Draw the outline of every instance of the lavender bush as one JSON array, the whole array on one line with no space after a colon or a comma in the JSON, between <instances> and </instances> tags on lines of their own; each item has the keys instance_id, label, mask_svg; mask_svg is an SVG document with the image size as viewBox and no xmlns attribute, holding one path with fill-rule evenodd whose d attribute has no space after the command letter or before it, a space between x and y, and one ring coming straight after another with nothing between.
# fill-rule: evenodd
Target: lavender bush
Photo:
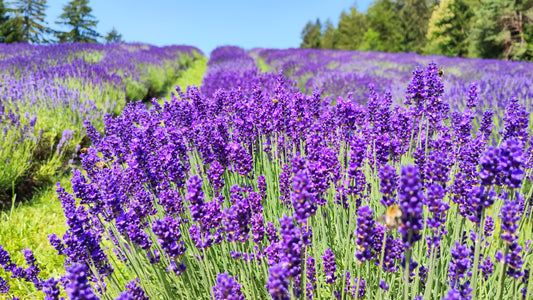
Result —
<instances>
[{"instance_id":1,"label":"lavender bush","mask_svg":"<svg viewBox=\"0 0 533 300\"><path fill-rule=\"evenodd\" d=\"M8 253L0 250L0 264L9 275L0 274L2 291L9 291L8 275L32 283L50 299L58 299L57 281L68 295L83 295L89 298L118 299L244 299L398 299L516 299L532 297L533 287L529 275L533 263L531 214L533 138L526 107L514 98L502 99L507 105L502 124L493 123L493 115L486 113L482 129L471 125L482 96L463 110L452 110L435 62L415 70L406 87L405 103L395 105L390 94L370 85L367 105L340 96L332 106L318 91L309 96L298 91L294 82L279 74L250 73L244 79L238 68L253 69L239 48L217 50L201 90L190 88L162 104L154 100L150 110L141 103L129 103L121 115L105 117L105 134L100 134L91 122L85 122L92 145L82 156L82 170L73 171L72 195L57 187L69 228L63 236L50 235L50 242L65 259L67 274L58 278L40 278L36 261L27 254L27 268L12 264ZM231 78L240 78L245 84L225 89Z\"/></svg>"},{"instance_id":2,"label":"lavender bush","mask_svg":"<svg viewBox=\"0 0 533 300\"><path fill-rule=\"evenodd\" d=\"M27 194L20 190L27 186L30 191L33 187L51 180L61 166L67 164L83 147L87 146L87 139L82 126L85 121L90 121L99 129L103 129L103 117L109 113L120 114L128 98L136 101L164 90L192 60L200 51L192 47L184 46L175 46L160 48L148 45L132 44L97 45L91 44L39 45L17 44L15 45L0 45L0 86L1 90L0 109L0 135L2 139L0 143L0 206L7 200L11 200L12 187L20 194Z\"/></svg>"}]
</instances>

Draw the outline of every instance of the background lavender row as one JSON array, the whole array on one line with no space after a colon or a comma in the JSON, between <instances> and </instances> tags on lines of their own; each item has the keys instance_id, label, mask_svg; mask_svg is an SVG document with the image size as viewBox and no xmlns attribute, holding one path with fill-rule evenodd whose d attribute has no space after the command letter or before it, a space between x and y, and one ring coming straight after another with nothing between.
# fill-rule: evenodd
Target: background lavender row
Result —
<instances>
[{"instance_id":1,"label":"background lavender row","mask_svg":"<svg viewBox=\"0 0 533 300\"><path fill-rule=\"evenodd\" d=\"M258 48L250 51L250 55L257 60L262 60L271 71L283 70L286 75L298 81L301 90L309 93L318 88L322 90L325 95L331 95L334 99L338 96L346 97L347 93L354 93L354 99L359 102L365 102L368 97L368 84L373 82L378 91L391 90L394 102L403 103L404 89L414 69L434 61L442 68L444 73L445 96L452 108L466 108L466 93L470 83L474 81L478 82L482 107L491 108L502 107L506 105L505 101L513 95L529 108L533 98L533 63L492 60L486 59L473 59L455 58L435 55L425 56L413 53L391 53L367 51L353 51L302 49L289 49L283 50Z\"/></svg>"},{"instance_id":2,"label":"background lavender row","mask_svg":"<svg viewBox=\"0 0 533 300\"><path fill-rule=\"evenodd\" d=\"M9 45L1 44L0 81L2 91L0 102L0 135L2 139L0 151L0 205L11 200L13 187L20 198L30 195L34 187L47 183L58 173L58 168L66 163L73 152L75 153L87 144L83 128L83 121L91 120L98 128L102 128L104 115L111 113L120 113L128 99L137 100L157 96L168 88L191 62L202 54L197 48L186 46L171 46L163 48L139 44L115 44L107 45L85 44L40 45L20 44Z\"/></svg>"}]
</instances>

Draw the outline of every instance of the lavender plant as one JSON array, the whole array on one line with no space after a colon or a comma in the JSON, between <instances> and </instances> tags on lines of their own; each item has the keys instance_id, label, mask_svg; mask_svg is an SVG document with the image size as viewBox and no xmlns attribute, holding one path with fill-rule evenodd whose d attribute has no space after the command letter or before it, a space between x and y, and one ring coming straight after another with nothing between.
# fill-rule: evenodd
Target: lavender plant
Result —
<instances>
[{"instance_id":1,"label":"lavender plant","mask_svg":"<svg viewBox=\"0 0 533 300\"><path fill-rule=\"evenodd\" d=\"M100 135L90 121L85 124L93 146L81 155L82 170L73 173L73 195L58 189L69 228L63 236L50 236L50 241L65 260L67 273L59 279L63 291L71 296L74 284L87 296L108 299L182 298L215 299L389 299L401 297L405 299L511 299L532 297L533 287L529 275L533 260L531 252L532 224L529 212L533 190L527 156L531 151L530 126L524 117L529 109L510 96L502 125L489 113L475 111L487 95L476 91L483 83L467 85L468 108L454 112L436 63L415 70L407 90L406 103L394 103L389 92L380 94L380 85L370 86L367 105L359 104L352 96L329 103L319 91L306 95L281 73L260 73L241 48L218 48L214 53L202 88L190 87L162 103L154 100L150 109L140 103L128 103L122 115L105 117L105 133ZM0 264L10 276L35 283L35 289L55 296L56 279L39 278L38 265L29 253L26 268L12 263L7 252L1 251ZM1 273L0 290L7 291L12 280ZM478 113L484 120L480 131L470 124Z\"/></svg>"}]
</instances>

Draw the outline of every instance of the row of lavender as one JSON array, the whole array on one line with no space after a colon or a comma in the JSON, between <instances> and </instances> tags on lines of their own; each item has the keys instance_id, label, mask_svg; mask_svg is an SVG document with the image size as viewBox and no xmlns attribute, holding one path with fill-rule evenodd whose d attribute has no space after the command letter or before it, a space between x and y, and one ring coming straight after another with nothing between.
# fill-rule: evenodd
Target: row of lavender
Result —
<instances>
[{"instance_id":1,"label":"row of lavender","mask_svg":"<svg viewBox=\"0 0 533 300\"><path fill-rule=\"evenodd\" d=\"M304 91L309 93L316 89L321 89L324 95L341 96L345 97L349 93L354 93L354 99L364 103L368 97L368 84L373 83L378 90L391 90L394 102L401 103L404 97L405 87L411 76L411 72L418 66L426 65L433 61L438 62L445 87L444 99L450 103L452 109L466 109L467 92L470 82L477 82L481 101L479 109L486 108L499 108L505 106L505 101L512 97L516 97L523 103L531 103L533 98L533 63L519 62L436 56L424 56L412 53L406 53L400 54L364 51L351 51L300 49L291 49L283 50L258 48L250 51L250 55L257 60L261 60L272 70L283 70L285 74L298 81Z\"/></svg>"},{"instance_id":2,"label":"row of lavender","mask_svg":"<svg viewBox=\"0 0 533 300\"><path fill-rule=\"evenodd\" d=\"M0 249L0 264L11 276L32 283L50 299L58 299L61 291L73 299L177 299L266 299L363 299L397 298L412 299L511 299L532 297L533 287L529 272L533 265L531 209L533 150L528 110L514 97L505 100L503 125L494 124L494 111L484 110L479 129L473 127L474 110L483 102L475 85L468 89L465 110L451 112L437 65L431 64L414 72L406 88L405 105L393 104L392 94L370 86L368 98L364 106L350 98L339 97L333 106L317 92L309 96L298 92L297 85L282 75L260 73L249 61L245 52L237 48L217 48L211 55L211 63L201 90L190 88L160 106L156 100L150 110L140 103L127 105L121 116L105 119L105 135L100 135L90 123L85 123L93 145L82 157L83 172L75 171L72 181L73 195L58 187L69 230L61 237L49 235L50 242L65 259L66 274L58 278L40 278L38 265L30 250L24 250L28 267L13 265L7 252ZM0 280L4 292L10 291L7 280Z\"/></svg>"},{"instance_id":3,"label":"row of lavender","mask_svg":"<svg viewBox=\"0 0 533 300\"><path fill-rule=\"evenodd\" d=\"M146 97L151 91L160 92L177 78L179 73L190 64L196 55L202 55L197 48L185 46L159 47L137 44L116 44L110 45L82 44L40 45L17 44L13 45L0 45L0 85L1 89L0 110L1 145L0 152L0 203L11 200L12 187L20 194L25 194L20 188L27 186L32 189L33 185L45 182L57 173L58 168L68 160L76 145L84 144L83 121L91 120L98 128L102 128L104 114L113 113L120 113L128 99L138 100Z\"/></svg>"}]
</instances>

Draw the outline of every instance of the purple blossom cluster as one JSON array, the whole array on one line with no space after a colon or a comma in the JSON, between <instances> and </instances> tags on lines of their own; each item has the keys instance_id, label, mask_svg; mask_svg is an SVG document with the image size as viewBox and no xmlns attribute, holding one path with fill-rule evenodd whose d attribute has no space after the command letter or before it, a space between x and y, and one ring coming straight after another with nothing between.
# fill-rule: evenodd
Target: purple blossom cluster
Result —
<instances>
[{"instance_id":1,"label":"purple blossom cluster","mask_svg":"<svg viewBox=\"0 0 533 300\"><path fill-rule=\"evenodd\" d=\"M217 284L213 287L214 299L219 300L243 300L245 299L243 294L240 290L242 286L238 283L236 279L230 276L226 273L221 273L223 274L218 274L217 279Z\"/></svg>"},{"instance_id":2,"label":"purple blossom cluster","mask_svg":"<svg viewBox=\"0 0 533 300\"><path fill-rule=\"evenodd\" d=\"M187 46L177 46L157 47L148 45L120 43L107 45L74 43L76 44L46 45L23 44L13 45L2 44L0 48L4 55L0 65L0 80L2 84L2 98L0 106L0 135L3 141L0 146L8 152L0 154L0 170L4 176L0 180L0 206L5 206L3 199L7 196L12 197L12 182L16 187L17 191L30 183L24 180L25 176L41 178L44 183L54 177L39 166L46 165L51 169L59 168L67 170L78 161L80 147L88 146L82 126L85 121L92 121L101 131L105 115L112 113L119 114L128 100L141 100L162 91L186 66L186 60L194 58L195 53L202 54L199 49Z\"/></svg>"},{"instance_id":3,"label":"purple blossom cluster","mask_svg":"<svg viewBox=\"0 0 533 300\"><path fill-rule=\"evenodd\" d=\"M367 298L396 295L404 286L409 296L421 298L426 289L437 290L447 299L468 299L475 294L480 298L479 286L499 280L508 288L506 280L525 281L530 253L525 236L527 199L530 145L524 106L514 99L508 107L501 134L492 129L500 111L486 108L487 82L481 78L461 92L461 103L450 103L444 88L449 78L443 78L434 61L401 78L408 89L399 101L395 90L382 91L389 82L369 83L359 92L336 97L318 90L304 94L293 80L314 65L303 66L290 52L248 51L235 47L218 47L213 53L201 88L179 89L166 101L153 101L148 109L143 103L129 103L121 114L104 117L104 133L91 121L84 125L93 145L80 154L82 170L73 171L71 195L62 188L57 189L66 217L66 232L61 238L52 234L48 240L65 259L69 280L78 282L79 290L88 289L96 295L106 295L104 283L115 278L108 254L113 252L122 261L130 278L122 297L143 299L147 294L139 288L153 285L160 278L176 286L155 287L175 297L193 295L218 299L243 299L245 295L277 299L331 297ZM57 294L57 279L39 280L39 273L34 256L25 250L27 269L13 265L7 253L0 251L0 264L12 274L32 282L51 297ZM254 63L254 53L280 68L273 72L260 72ZM327 79L313 78L311 84L324 87L339 80L331 74ZM324 59L324 53L295 49L295 53L317 54L300 60ZM343 50L329 59L330 63L351 60ZM472 228L474 245L461 233ZM0 290L7 290L9 285L6 278L0 279ZM439 278L443 266L448 266L448 278ZM157 274L136 273L137 266ZM447 293L439 287L447 281L450 289ZM498 273L497 260L505 267ZM500 243L503 250L493 257ZM64 140L76 138L67 132ZM451 111L458 107L468 107L463 111ZM427 244L415 243L424 238ZM343 78L360 78L354 74ZM103 247L111 244L109 252Z\"/></svg>"}]
</instances>

